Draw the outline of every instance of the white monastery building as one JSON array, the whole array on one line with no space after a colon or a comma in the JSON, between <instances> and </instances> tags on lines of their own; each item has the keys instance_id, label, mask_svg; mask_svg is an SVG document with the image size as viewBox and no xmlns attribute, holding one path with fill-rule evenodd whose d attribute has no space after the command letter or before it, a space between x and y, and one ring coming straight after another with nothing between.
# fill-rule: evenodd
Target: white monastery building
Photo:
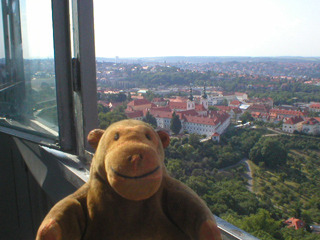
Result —
<instances>
[{"instance_id":1,"label":"white monastery building","mask_svg":"<svg viewBox=\"0 0 320 240\"><path fill-rule=\"evenodd\" d=\"M220 141L220 136L230 124L230 115L224 111L212 111L208 110L208 97L206 93L206 89L205 86L200 100L200 104L196 104L192 94L192 90L190 87L190 94L188 99L181 99L178 101L169 101L167 106L156 107L149 105L151 108L142 108L148 105L146 102L148 100L141 101L144 106L135 106L135 110L133 107L135 103L129 102L126 111L126 113L129 118L142 119L146 114L148 112L156 118L158 127L165 129L169 131L173 112L174 112L179 116L182 127L181 132L186 131L189 133L194 133L202 135L206 135L206 137L211 138L216 141Z\"/></svg>"}]
</instances>

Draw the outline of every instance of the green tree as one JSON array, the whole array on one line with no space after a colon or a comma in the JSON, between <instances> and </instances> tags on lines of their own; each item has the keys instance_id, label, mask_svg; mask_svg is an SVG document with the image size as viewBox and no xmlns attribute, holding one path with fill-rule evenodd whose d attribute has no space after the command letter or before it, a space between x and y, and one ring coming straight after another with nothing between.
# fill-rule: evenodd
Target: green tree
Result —
<instances>
[{"instance_id":1,"label":"green tree","mask_svg":"<svg viewBox=\"0 0 320 240\"><path fill-rule=\"evenodd\" d=\"M112 111L105 113L104 113L102 108L98 108L101 110L98 115L99 128L104 129L106 128L113 123L124 119L127 119L127 117L124 111L124 110L126 107L125 105L122 105L118 106Z\"/></svg>"},{"instance_id":2,"label":"green tree","mask_svg":"<svg viewBox=\"0 0 320 240\"><path fill-rule=\"evenodd\" d=\"M250 159L257 164L261 163L259 162L264 162L266 167L273 168L284 165L286 164L288 153L287 151L281 143L281 142L275 139L269 138L260 138L260 139L254 146L250 151L249 156Z\"/></svg>"},{"instance_id":3,"label":"green tree","mask_svg":"<svg viewBox=\"0 0 320 240\"><path fill-rule=\"evenodd\" d=\"M211 110L215 111L219 111L219 108L213 106L209 106L208 109Z\"/></svg>"},{"instance_id":4,"label":"green tree","mask_svg":"<svg viewBox=\"0 0 320 240\"><path fill-rule=\"evenodd\" d=\"M114 111L106 113L101 112L98 114L99 128L104 129L105 129L110 125L115 122L125 119L127 119L127 117L124 112L121 112Z\"/></svg>"},{"instance_id":5,"label":"green tree","mask_svg":"<svg viewBox=\"0 0 320 240\"><path fill-rule=\"evenodd\" d=\"M225 97L223 100L223 106L228 106L228 101Z\"/></svg>"},{"instance_id":6,"label":"green tree","mask_svg":"<svg viewBox=\"0 0 320 240\"><path fill-rule=\"evenodd\" d=\"M178 179L182 178L185 174L184 172L183 161L179 159L168 159L168 163L166 165L169 175L177 179Z\"/></svg>"},{"instance_id":7,"label":"green tree","mask_svg":"<svg viewBox=\"0 0 320 240\"><path fill-rule=\"evenodd\" d=\"M200 145L200 138L198 134L193 133L189 135L188 143L194 147L196 147Z\"/></svg>"},{"instance_id":8,"label":"green tree","mask_svg":"<svg viewBox=\"0 0 320 240\"><path fill-rule=\"evenodd\" d=\"M101 113L106 113L110 111L110 108L108 107L103 106L102 104L98 104L98 113L103 112Z\"/></svg>"},{"instance_id":9,"label":"green tree","mask_svg":"<svg viewBox=\"0 0 320 240\"><path fill-rule=\"evenodd\" d=\"M117 97L116 101L119 102L125 102L127 99L127 95L126 97L125 93L120 93L116 95L118 96Z\"/></svg>"},{"instance_id":10,"label":"green tree","mask_svg":"<svg viewBox=\"0 0 320 240\"><path fill-rule=\"evenodd\" d=\"M249 122L250 121L254 121L254 119L249 111L245 111L239 118L242 122L243 123Z\"/></svg>"},{"instance_id":11,"label":"green tree","mask_svg":"<svg viewBox=\"0 0 320 240\"><path fill-rule=\"evenodd\" d=\"M174 112L173 112L171 121L170 126L171 131L175 134L178 134L180 131L182 127L181 122L178 115Z\"/></svg>"},{"instance_id":12,"label":"green tree","mask_svg":"<svg viewBox=\"0 0 320 240\"><path fill-rule=\"evenodd\" d=\"M154 98L159 97L159 95L154 93L155 92L148 90L150 91L148 91L144 94L143 95L145 98L146 99L150 101L151 102Z\"/></svg>"},{"instance_id":13,"label":"green tree","mask_svg":"<svg viewBox=\"0 0 320 240\"><path fill-rule=\"evenodd\" d=\"M149 113L151 112L147 111L146 115L143 119L144 122L148 123L155 128L157 127L157 122L155 117L151 114Z\"/></svg>"},{"instance_id":14,"label":"green tree","mask_svg":"<svg viewBox=\"0 0 320 240\"><path fill-rule=\"evenodd\" d=\"M130 101L132 101L132 97L130 91L129 91L127 96L127 100Z\"/></svg>"},{"instance_id":15,"label":"green tree","mask_svg":"<svg viewBox=\"0 0 320 240\"><path fill-rule=\"evenodd\" d=\"M246 216L242 218L240 217L236 214L228 215L224 217L225 220L254 235L254 236L258 237L263 240L272 240L279 239L281 236L279 231L281 227L281 221L276 221L271 217L271 213L264 209L259 209L257 213L255 214L251 214L250 216Z\"/></svg>"}]
</instances>

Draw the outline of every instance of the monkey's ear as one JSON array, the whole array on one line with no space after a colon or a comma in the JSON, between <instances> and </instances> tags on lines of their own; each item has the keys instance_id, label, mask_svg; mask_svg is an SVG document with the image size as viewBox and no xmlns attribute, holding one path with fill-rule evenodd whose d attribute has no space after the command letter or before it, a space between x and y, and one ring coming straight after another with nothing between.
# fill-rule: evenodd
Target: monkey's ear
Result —
<instances>
[{"instance_id":1,"label":"monkey's ear","mask_svg":"<svg viewBox=\"0 0 320 240\"><path fill-rule=\"evenodd\" d=\"M170 141L170 136L164 131L161 130L157 131L157 133L159 136L161 140L163 147L164 148L165 148L169 145Z\"/></svg>"},{"instance_id":2,"label":"monkey's ear","mask_svg":"<svg viewBox=\"0 0 320 240\"><path fill-rule=\"evenodd\" d=\"M98 146L100 139L104 133L105 131L106 130L99 129L95 129L91 131L90 132L87 137L87 140L91 147L95 149L96 150Z\"/></svg>"}]
</instances>

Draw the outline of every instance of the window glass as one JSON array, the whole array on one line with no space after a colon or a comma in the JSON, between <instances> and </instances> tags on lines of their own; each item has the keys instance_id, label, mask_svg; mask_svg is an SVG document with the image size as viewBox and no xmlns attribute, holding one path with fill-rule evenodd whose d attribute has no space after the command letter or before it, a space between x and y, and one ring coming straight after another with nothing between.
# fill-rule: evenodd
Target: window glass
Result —
<instances>
[{"instance_id":1,"label":"window glass","mask_svg":"<svg viewBox=\"0 0 320 240\"><path fill-rule=\"evenodd\" d=\"M0 111L1 123L8 126L21 128L35 132L49 135L56 138L58 135L58 124L56 94L56 89L53 40L52 19L51 0L43 0L39 1L33 0L9 0L4 2L1 7L0 54L0 69L1 73L0 78ZM8 8L4 8L5 2L8 4Z\"/></svg>"}]
</instances>

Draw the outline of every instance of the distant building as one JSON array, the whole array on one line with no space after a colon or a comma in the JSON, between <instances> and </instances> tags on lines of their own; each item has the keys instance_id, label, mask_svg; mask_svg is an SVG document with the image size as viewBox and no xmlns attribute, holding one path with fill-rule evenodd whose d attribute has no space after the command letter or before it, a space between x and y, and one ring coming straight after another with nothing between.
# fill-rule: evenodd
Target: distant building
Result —
<instances>
[{"instance_id":1,"label":"distant building","mask_svg":"<svg viewBox=\"0 0 320 240\"><path fill-rule=\"evenodd\" d=\"M270 108L268 109L273 108L273 99L269 98L253 98L251 99L244 99L244 102L248 105L263 105L268 107Z\"/></svg>"},{"instance_id":2,"label":"distant building","mask_svg":"<svg viewBox=\"0 0 320 240\"><path fill-rule=\"evenodd\" d=\"M295 131L299 131L299 133L302 129L302 124L304 121L304 119L300 116L294 116L296 117L291 117L284 122L283 125L282 129L284 132L293 133Z\"/></svg>"},{"instance_id":3,"label":"distant building","mask_svg":"<svg viewBox=\"0 0 320 240\"><path fill-rule=\"evenodd\" d=\"M143 120L144 115L143 112L144 111L138 110L134 111L127 111L125 112L127 117L132 119L139 120Z\"/></svg>"},{"instance_id":4,"label":"distant building","mask_svg":"<svg viewBox=\"0 0 320 240\"><path fill-rule=\"evenodd\" d=\"M303 221L299 219L294 218L290 218L288 219L283 223L286 225L288 226L286 227L294 227L296 231L297 230L303 228L307 227L306 226L306 223Z\"/></svg>"},{"instance_id":5,"label":"distant building","mask_svg":"<svg viewBox=\"0 0 320 240\"><path fill-rule=\"evenodd\" d=\"M267 106L262 104L252 104L254 105L250 105L247 109L247 111L252 112L267 113L269 113L270 107Z\"/></svg>"},{"instance_id":6,"label":"distant building","mask_svg":"<svg viewBox=\"0 0 320 240\"><path fill-rule=\"evenodd\" d=\"M229 125L230 123L230 115L225 112L217 113L219 112L210 112L207 117L202 116L198 116L184 115L184 129L188 131L190 133L196 133L201 135L205 135L208 137L212 136L215 132L221 135Z\"/></svg>"},{"instance_id":7,"label":"distant building","mask_svg":"<svg viewBox=\"0 0 320 240\"><path fill-rule=\"evenodd\" d=\"M151 107L155 107L157 106L146 99L136 99L131 101L127 104L127 109L134 110L142 110L147 108L150 109Z\"/></svg>"},{"instance_id":8,"label":"distant building","mask_svg":"<svg viewBox=\"0 0 320 240\"><path fill-rule=\"evenodd\" d=\"M223 103L224 98L221 96L209 96L208 99L208 104L209 106L222 105Z\"/></svg>"},{"instance_id":9,"label":"distant building","mask_svg":"<svg viewBox=\"0 0 320 240\"><path fill-rule=\"evenodd\" d=\"M237 99L237 100L241 101L246 100L248 99L248 95L246 93L236 92L235 91L235 95Z\"/></svg>"},{"instance_id":10,"label":"distant building","mask_svg":"<svg viewBox=\"0 0 320 240\"><path fill-rule=\"evenodd\" d=\"M220 142L220 134L216 132L212 135L211 139L216 142Z\"/></svg>"},{"instance_id":11,"label":"distant building","mask_svg":"<svg viewBox=\"0 0 320 240\"><path fill-rule=\"evenodd\" d=\"M176 112L180 119L182 127L181 132L186 131L198 134L203 135L215 141L220 141L220 136L230 124L230 115L224 111L208 111L208 101L206 93L204 89L200 102L202 104L196 104L192 93L192 89L190 87L190 94L187 100L180 98L173 101L169 101L167 106L158 107L146 100L134 100L127 104L126 114L129 118L142 119L147 111L155 117L157 122L157 126L170 131L170 126L173 112Z\"/></svg>"},{"instance_id":12,"label":"distant building","mask_svg":"<svg viewBox=\"0 0 320 240\"><path fill-rule=\"evenodd\" d=\"M156 118L157 122L157 126L164 129L169 130L170 130L171 121L173 112L165 112L161 111L155 112L157 111L151 111L150 114L151 114Z\"/></svg>"},{"instance_id":13,"label":"distant building","mask_svg":"<svg viewBox=\"0 0 320 240\"><path fill-rule=\"evenodd\" d=\"M242 103L238 100L234 100L230 102L229 105L230 106L235 107L239 107Z\"/></svg>"},{"instance_id":14,"label":"distant building","mask_svg":"<svg viewBox=\"0 0 320 240\"><path fill-rule=\"evenodd\" d=\"M105 107L109 107L109 105L105 102L100 100L96 103L100 104Z\"/></svg>"},{"instance_id":15,"label":"distant building","mask_svg":"<svg viewBox=\"0 0 320 240\"><path fill-rule=\"evenodd\" d=\"M204 91L203 89L202 96L200 102L200 104L204 110L208 110L208 97L206 91L206 86L204 86Z\"/></svg>"},{"instance_id":16,"label":"distant building","mask_svg":"<svg viewBox=\"0 0 320 240\"><path fill-rule=\"evenodd\" d=\"M154 98L152 101L152 103L158 106L166 106L167 105L167 101L162 98Z\"/></svg>"},{"instance_id":17,"label":"distant building","mask_svg":"<svg viewBox=\"0 0 320 240\"><path fill-rule=\"evenodd\" d=\"M277 109L272 109L268 112L275 114L277 116L281 116L285 118L288 118L296 116L302 116L302 117L306 115L306 113L304 112L291 110Z\"/></svg>"},{"instance_id":18,"label":"distant building","mask_svg":"<svg viewBox=\"0 0 320 240\"><path fill-rule=\"evenodd\" d=\"M238 120L240 117L244 112L244 111L237 107L231 106L214 106L217 108L221 111L225 111L226 112L230 115L231 119L233 119Z\"/></svg>"},{"instance_id":19,"label":"distant building","mask_svg":"<svg viewBox=\"0 0 320 240\"><path fill-rule=\"evenodd\" d=\"M309 107L309 111L316 112L318 112L319 114L320 110L320 103L312 103L314 104L310 104Z\"/></svg>"},{"instance_id":20,"label":"distant building","mask_svg":"<svg viewBox=\"0 0 320 240\"><path fill-rule=\"evenodd\" d=\"M120 106L124 104L121 102L109 102L108 106L111 111L115 109L117 106Z\"/></svg>"},{"instance_id":21,"label":"distant building","mask_svg":"<svg viewBox=\"0 0 320 240\"><path fill-rule=\"evenodd\" d=\"M233 110L232 108L230 112L228 112L230 115L232 119L239 120L241 116L244 112L245 111L243 111L239 108L234 108Z\"/></svg>"},{"instance_id":22,"label":"distant building","mask_svg":"<svg viewBox=\"0 0 320 240\"><path fill-rule=\"evenodd\" d=\"M140 89L140 91L139 89L137 93L140 95L145 94L146 94L148 90L149 89Z\"/></svg>"},{"instance_id":23,"label":"distant building","mask_svg":"<svg viewBox=\"0 0 320 240\"><path fill-rule=\"evenodd\" d=\"M320 132L320 122L315 118L308 118L310 119L306 119L303 123L302 121L302 127L301 132L308 134L314 134L312 135L319 134Z\"/></svg>"},{"instance_id":24,"label":"distant building","mask_svg":"<svg viewBox=\"0 0 320 240\"><path fill-rule=\"evenodd\" d=\"M255 112L251 112L251 116L255 119L253 120L267 122L270 120L270 117L268 113Z\"/></svg>"}]
</instances>

